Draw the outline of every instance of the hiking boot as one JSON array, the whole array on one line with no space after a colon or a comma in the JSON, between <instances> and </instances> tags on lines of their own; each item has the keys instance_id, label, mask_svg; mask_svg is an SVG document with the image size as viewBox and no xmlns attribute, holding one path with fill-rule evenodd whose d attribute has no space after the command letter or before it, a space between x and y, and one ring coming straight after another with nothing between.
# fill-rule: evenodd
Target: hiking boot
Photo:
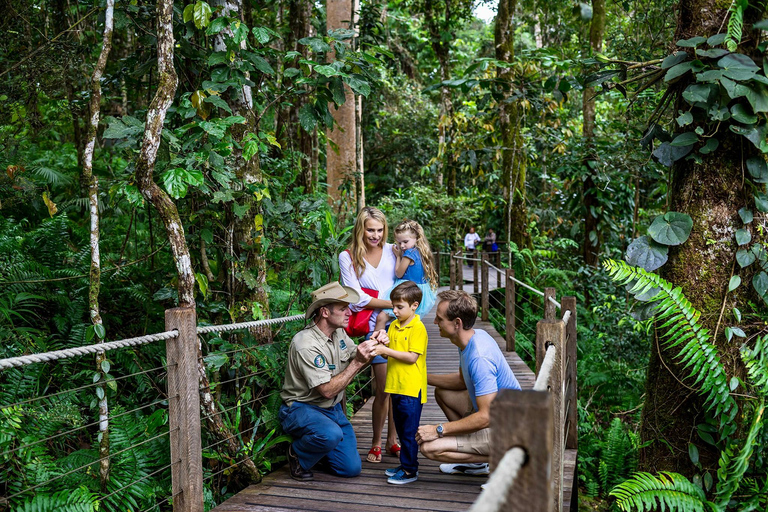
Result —
<instances>
[{"instance_id":1,"label":"hiking boot","mask_svg":"<svg viewBox=\"0 0 768 512\"><path fill-rule=\"evenodd\" d=\"M483 475L487 475L490 474L489 463L464 463L452 464L441 464L439 468L442 473L449 474Z\"/></svg>"},{"instance_id":2,"label":"hiking boot","mask_svg":"<svg viewBox=\"0 0 768 512\"><path fill-rule=\"evenodd\" d=\"M298 481L312 481L314 478L314 473L310 470L306 470L301 466L300 462L291 445L290 444L288 452L288 458L291 478Z\"/></svg>"}]
</instances>

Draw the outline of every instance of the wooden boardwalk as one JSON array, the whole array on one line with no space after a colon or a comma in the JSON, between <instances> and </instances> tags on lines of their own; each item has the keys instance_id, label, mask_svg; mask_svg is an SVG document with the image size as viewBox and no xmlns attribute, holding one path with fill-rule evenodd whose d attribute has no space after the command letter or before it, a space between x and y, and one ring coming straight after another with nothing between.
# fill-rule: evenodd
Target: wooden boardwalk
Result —
<instances>
[{"instance_id":1,"label":"wooden boardwalk","mask_svg":"<svg viewBox=\"0 0 768 512\"><path fill-rule=\"evenodd\" d=\"M286 466L265 477L262 483L250 486L232 498L214 508L212 512L344 511L367 512L395 510L430 511L467 511L481 491L480 485L486 481L486 477L441 474L438 468L439 464L419 455L420 473L418 482L398 486L387 484L384 470L398 465L398 458L384 454L380 464L372 464L365 461L371 438L371 399L351 419L357 436L358 450L363 461L363 470L360 476L349 479L335 477L321 471L315 471L315 480L310 482L298 482L291 479ZM459 361L457 348L446 339L440 337L434 319L434 310L423 319L428 331L429 339L427 355L427 368L430 373L446 373L458 371ZM516 353L504 353L523 389L532 389L535 375ZM423 409L421 424L437 424L446 420L434 399L434 387L428 390L428 400ZM564 510L568 510L575 462L575 453L566 456ZM490 323L478 321L475 327L485 330L494 337L503 351L506 345ZM464 273L471 280L472 270L465 266ZM495 276L492 270L490 281L495 288Z\"/></svg>"}]
</instances>

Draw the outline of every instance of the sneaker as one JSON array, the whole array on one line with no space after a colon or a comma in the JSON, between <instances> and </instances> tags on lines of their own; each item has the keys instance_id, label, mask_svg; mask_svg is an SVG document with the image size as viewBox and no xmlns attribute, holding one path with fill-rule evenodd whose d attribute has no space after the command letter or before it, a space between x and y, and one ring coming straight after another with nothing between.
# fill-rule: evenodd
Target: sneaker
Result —
<instances>
[{"instance_id":1,"label":"sneaker","mask_svg":"<svg viewBox=\"0 0 768 512\"><path fill-rule=\"evenodd\" d=\"M487 482L483 484L480 485L482 486L480 486L482 490L485 490L487 488L488 482Z\"/></svg>"},{"instance_id":2,"label":"sneaker","mask_svg":"<svg viewBox=\"0 0 768 512\"><path fill-rule=\"evenodd\" d=\"M290 475L294 480L301 481L311 481L314 479L314 475L312 471L303 469L297 456L294 452L290 444L288 452L288 458L290 471Z\"/></svg>"},{"instance_id":3,"label":"sneaker","mask_svg":"<svg viewBox=\"0 0 768 512\"><path fill-rule=\"evenodd\" d=\"M385 470L385 474L387 477L391 477L396 475L402 468L402 466L397 466L399 467L391 468ZM418 477L419 473L417 470L416 474Z\"/></svg>"},{"instance_id":4,"label":"sneaker","mask_svg":"<svg viewBox=\"0 0 768 512\"><path fill-rule=\"evenodd\" d=\"M418 480L418 472L413 475L407 475L402 468L397 471L395 475L388 478L387 482L391 484L399 485L406 484L414 482Z\"/></svg>"},{"instance_id":5,"label":"sneaker","mask_svg":"<svg viewBox=\"0 0 768 512\"><path fill-rule=\"evenodd\" d=\"M490 474L489 463L460 463L458 464L441 464L439 468L442 473L449 474L483 475L486 475Z\"/></svg>"}]
</instances>

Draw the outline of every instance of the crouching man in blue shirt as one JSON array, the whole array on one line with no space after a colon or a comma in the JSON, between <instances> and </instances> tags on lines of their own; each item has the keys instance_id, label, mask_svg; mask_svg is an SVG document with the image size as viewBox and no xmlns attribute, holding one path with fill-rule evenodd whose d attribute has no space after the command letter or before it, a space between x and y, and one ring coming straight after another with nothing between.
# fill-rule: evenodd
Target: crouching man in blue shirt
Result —
<instances>
[{"instance_id":1,"label":"crouching man in blue shirt","mask_svg":"<svg viewBox=\"0 0 768 512\"><path fill-rule=\"evenodd\" d=\"M356 346L343 329L348 325L351 312L348 305L359 302L359 295L354 289L333 282L311 293L313 301L306 313L306 318L313 321L293 337L288 352L284 384L281 394L283 402L279 412L279 419L284 431L294 438L288 452L291 477L300 481L308 481L314 478L312 467L323 459L330 473L344 477L354 477L361 473L361 459L357 450L356 436L342 406L345 389L356 374L373 359L372 348L379 343L388 344L389 340L385 331L374 332L370 339Z\"/></svg>"},{"instance_id":2,"label":"crouching man in blue shirt","mask_svg":"<svg viewBox=\"0 0 768 512\"><path fill-rule=\"evenodd\" d=\"M489 473L490 429L490 411L491 403L500 389L521 389L519 384L496 342L486 331L473 328L477 315L477 302L467 292L456 290L439 292L435 321L442 337L448 338L459 349L460 367L458 372L450 374L428 374L428 384L435 387L435 399L449 421L436 425L423 425L419 427L416 437L423 455L433 460L445 462L439 466L442 473L460 473L481 475Z\"/></svg>"}]
</instances>

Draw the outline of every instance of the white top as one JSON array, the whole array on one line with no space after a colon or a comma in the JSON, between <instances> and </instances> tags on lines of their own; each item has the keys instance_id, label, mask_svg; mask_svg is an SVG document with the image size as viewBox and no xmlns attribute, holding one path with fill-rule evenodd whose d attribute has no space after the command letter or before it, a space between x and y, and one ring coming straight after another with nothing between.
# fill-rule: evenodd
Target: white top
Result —
<instances>
[{"instance_id":1,"label":"white top","mask_svg":"<svg viewBox=\"0 0 768 512\"><path fill-rule=\"evenodd\" d=\"M350 255L346 250L339 254L339 265L342 284L354 288L360 295L360 301L350 306L353 311L359 311L365 308L373 297L362 291L362 287L379 291L379 298L394 285L395 277L396 258L392 249L392 244L384 243L383 252L378 268L373 266L365 259L365 270L359 280L353 267ZM369 321L369 333L375 328L376 318L381 310L375 309Z\"/></svg>"},{"instance_id":2,"label":"white top","mask_svg":"<svg viewBox=\"0 0 768 512\"><path fill-rule=\"evenodd\" d=\"M470 249L475 249L475 243L481 241L481 239L477 233L466 233L464 240L464 244L465 248Z\"/></svg>"}]
</instances>

